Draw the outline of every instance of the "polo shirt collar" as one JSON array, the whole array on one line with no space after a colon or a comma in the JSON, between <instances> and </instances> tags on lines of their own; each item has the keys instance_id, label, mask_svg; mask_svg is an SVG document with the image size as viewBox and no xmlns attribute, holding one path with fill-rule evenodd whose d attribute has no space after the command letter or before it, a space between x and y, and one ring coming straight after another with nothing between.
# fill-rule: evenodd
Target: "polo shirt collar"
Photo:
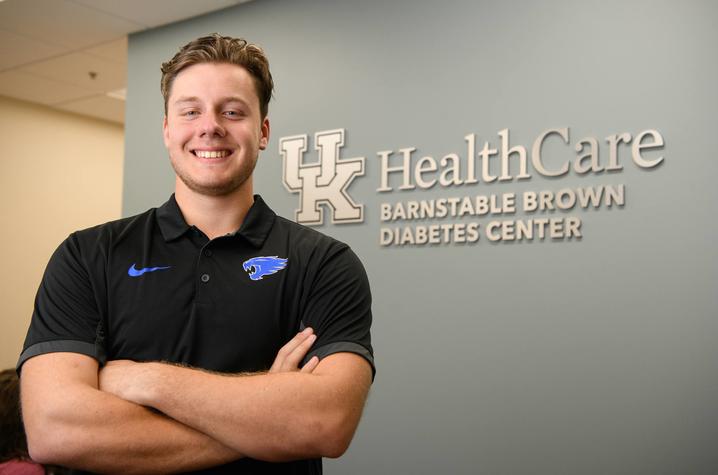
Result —
<instances>
[{"instance_id":1,"label":"polo shirt collar","mask_svg":"<svg viewBox=\"0 0 718 475\"><path fill-rule=\"evenodd\" d=\"M254 202L247 214L240 228L235 234L244 238L255 247L260 248L266 239L274 223L276 215L263 200L260 195L254 195ZM186 222L173 194L168 201L157 209L157 221L163 237L167 242L178 238L191 228Z\"/></svg>"},{"instance_id":2,"label":"polo shirt collar","mask_svg":"<svg viewBox=\"0 0 718 475\"><path fill-rule=\"evenodd\" d=\"M274 223L276 216L275 212L264 202L260 195L254 195L254 202L247 214L237 234L243 237L254 246L258 248L262 247Z\"/></svg>"},{"instance_id":3,"label":"polo shirt collar","mask_svg":"<svg viewBox=\"0 0 718 475\"><path fill-rule=\"evenodd\" d=\"M177 238L184 234L190 227L185 221L180 209L176 201L174 192L167 202L157 209L156 215L158 224L164 239L168 242Z\"/></svg>"}]
</instances>

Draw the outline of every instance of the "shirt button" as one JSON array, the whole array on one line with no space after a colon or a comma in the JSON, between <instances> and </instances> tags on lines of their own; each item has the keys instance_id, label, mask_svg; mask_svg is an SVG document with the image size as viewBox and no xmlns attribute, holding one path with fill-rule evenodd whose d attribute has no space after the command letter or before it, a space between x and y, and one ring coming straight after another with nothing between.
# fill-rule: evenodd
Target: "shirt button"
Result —
<instances>
[{"instance_id":1,"label":"shirt button","mask_svg":"<svg viewBox=\"0 0 718 475\"><path fill-rule=\"evenodd\" d=\"M211 257L213 253L212 252L211 250L207 249L205 250L204 251L204 256L209 257Z\"/></svg>"},{"instance_id":2,"label":"shirt button","mask_svg":"<svg viewBox=\"0 0 718 475\"><path fill-rule=\"evenodd\" d=\"M201 280L203 283L207 283L210 279L210 278L209 274L202 274L201 276Z\"/></svg>"}]
</instances>

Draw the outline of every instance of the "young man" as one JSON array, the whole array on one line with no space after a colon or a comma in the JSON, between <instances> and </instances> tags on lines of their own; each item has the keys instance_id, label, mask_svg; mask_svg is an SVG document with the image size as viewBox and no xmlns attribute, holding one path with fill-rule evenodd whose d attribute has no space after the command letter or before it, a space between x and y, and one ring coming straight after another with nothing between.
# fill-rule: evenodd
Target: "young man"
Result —
<instances>
[{"instance_id":1,"label":"young man","mask_svg":"<svg viewBox=\"0 0 718 475\"><path fill-rule=\"evenodd\" d=\"M175 193L166 204L142 214L74 233L53 254L39 290L33 317L20 361L23 411L31 456L36 460L96 472L155 473L202 470L206 473L321 473L321 457L339 457L347 448L358 424L373 375L373 358L370 340L371 298L364 268L346 245L275 215L253 191L252 174L260 150L265 150L270 135L267 109L274 84L262 49L243 40L214 35L191 42L162 67L162 90L165 100L164 139L176 177Z\"/></svg>"}]
</instances>

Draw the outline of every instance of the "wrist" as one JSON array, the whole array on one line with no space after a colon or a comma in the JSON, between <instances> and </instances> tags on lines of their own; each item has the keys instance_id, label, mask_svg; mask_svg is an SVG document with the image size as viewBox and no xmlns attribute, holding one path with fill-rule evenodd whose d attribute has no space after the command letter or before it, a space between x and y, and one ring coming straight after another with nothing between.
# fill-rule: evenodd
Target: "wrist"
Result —
<instances>
[{"instance_id":1,"label":"wrist","mask_svg":"<svg viewBox=\"0 0 718 475\"><path fill-rule=\"evenodd\" d=\"M165 384L166 377L163 370L169 365L153 362L147 362L138 364L136 378L136 391L133 398L135 403L145 406L156 407L161 397L161 391Z\"/></svg>"}]
</instances>

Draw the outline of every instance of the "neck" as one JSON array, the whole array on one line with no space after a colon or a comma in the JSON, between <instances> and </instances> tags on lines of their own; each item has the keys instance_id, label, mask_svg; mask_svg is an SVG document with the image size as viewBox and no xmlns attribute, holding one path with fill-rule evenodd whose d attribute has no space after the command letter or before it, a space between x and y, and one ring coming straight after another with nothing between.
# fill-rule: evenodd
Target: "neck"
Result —
<instances>
[{"instance_id":1,"label":"neck","mask_svg":"<svg viewBox=\"0 0 718 475\"><path fill-rule=\"evenodd\" d=\"M195 226L211 239L238 231L254 201L251 178L245 182L241 188L230 194L221 196L213 196L203 195L189 189L177 178L175 189L175 198L185 220L191 226Z\"/></svg>"}]
</instances>

